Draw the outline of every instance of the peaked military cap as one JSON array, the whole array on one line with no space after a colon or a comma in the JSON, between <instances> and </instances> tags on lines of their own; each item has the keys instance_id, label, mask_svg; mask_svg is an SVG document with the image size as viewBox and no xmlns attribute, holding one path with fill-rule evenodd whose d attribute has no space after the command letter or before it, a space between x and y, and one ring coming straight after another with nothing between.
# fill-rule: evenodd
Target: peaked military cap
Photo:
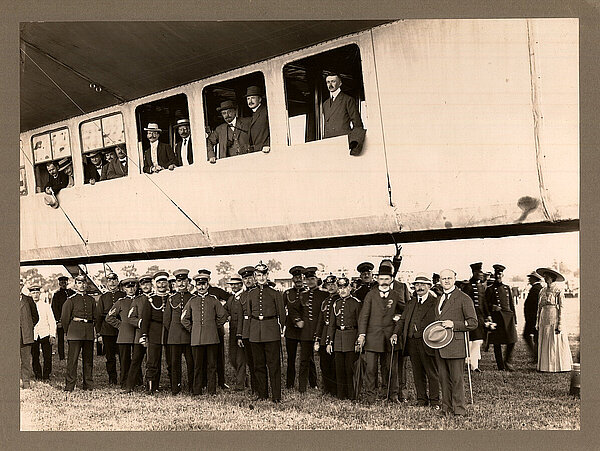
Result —
<instances>
[{"instance_id":1,"label":"peaked military cap","mask_svg":"<svg viewBox=\"0 0 600 451\"><path fill-rule=\"evenodd\" d=\"M360 273L368 271L372 271L374 269L374 265L372 263L368 262L363 262L357 266L357 271Z\"/></svg>"},{"instance_id":2,"label":"peaked military cap","mask_svg":"<svg viewBox=\"0 0 600 451\"><path fill-rule=\"evenodd\" d=\"M289 273L293 276L299 275L304 273L305 269L303 266L297 265L289 269Z\"/></svg>"}]
</instances>

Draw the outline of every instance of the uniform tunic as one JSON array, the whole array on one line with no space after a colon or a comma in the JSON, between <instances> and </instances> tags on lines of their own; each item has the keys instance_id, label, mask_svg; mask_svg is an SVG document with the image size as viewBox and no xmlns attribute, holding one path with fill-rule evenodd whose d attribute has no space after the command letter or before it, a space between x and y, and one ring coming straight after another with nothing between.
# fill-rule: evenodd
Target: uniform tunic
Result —
<instances>
[{"instance_id":1,"label":"uniform tunic","mask_svg":"<svg viewBox=\"0 0 600 451\"><path fill-rule=\"evenodd\" d=\"M227 320L227 313L217 298L212 295L208 294L204 296L197 295L190 298L183 310L181 317L181 323L186 330L191 333L191 345L195 346L215 344L219 344L219 339L218 328L224 325Z\"/></svg>"},{"instance_id":2,"label":"uniform tunic","mask_svg":"<svg viewBox=\"0 0 600 451\"><path fill-rule=\"evenodd\" d=\"M96 329L102 336L118 336L118 329L112 326L105 321L107 315L117 300L127 296L122 290L116 290L114 291L110 291L103 294L99 297L98 304L98 319L96 325Z\"/></svg>"},{"instance_id":3,"label":"uniform tunic","mask_svg":"<svg viewBox=\"0 0 600 451\"><path fill-rule=\"evenodd\" d=\"M106 316L105 321L114 328L118 329L117 344L133 344L135 335L135 327L131 325L127 319L127 315L131 307L131 304L134 298L129 296L126 296L117 300Z\"/></svg>"},{"instance_id":4,"label":"uniform tunic","mask_svg":"<svg viewBox=\"0 0 600 451\"><path fill-rule=\"evenodd\" d=\"M517 339L516 324L517 324L514 301L512 295L510 287L504 284L496 283L486 289L486 297L487 307L493 321L498 324L496 330L490 331L488 337L489 343L496 344L509 344L516 343ZM493 309L495 307L500 307L499 311Z\"/></svg>"},{"instance_id":5,"label":"uniform tunic","mask_svg":"<svg viewBox=\"0 0 600 451\"><path fill-rule=\"evenodd\" d=\"M358 299L352 296L344 298L337 298L333 303L330 317L330 321L327 328L327 334L326 343L333 343L333 350L336 352L354 352L358 333L358 321L362 305Z\"/></svg>"},{"instance_id":6,"label":"uniform tunic","mask_svg":"<svg viewBox=\"0 0 600 451\"><path fill-rule=\"evenodd\" d=\"M94 330L94 323L96 319L96 304L92 296L85 294L75 294L68 298L63 306L61 317L61 322L65 331L67 336L67 340L80 340L93 341L95 337Z\"/></svg>"},{"instance_id":7,"label":"uniform tunic","mask_svg":"<svg viewBox=\"0 0 600 451\"><path fill-rule=\"evenodd\" d=\"M463 287L462 291L472 299L478 319L478 327L469 334L470 341L480 340L484 340L486 332L484 326L484 320L489 314L487 309L486 296L486 287L477 279L471 278L468 283Z\"/></svg>"}]
</instances>

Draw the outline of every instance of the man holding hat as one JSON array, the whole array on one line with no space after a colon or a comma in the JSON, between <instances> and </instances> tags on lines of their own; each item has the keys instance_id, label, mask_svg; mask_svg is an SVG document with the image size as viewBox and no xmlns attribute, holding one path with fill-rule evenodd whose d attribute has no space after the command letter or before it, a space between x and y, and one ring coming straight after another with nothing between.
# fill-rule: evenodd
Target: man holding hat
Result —
<instances>
[{"instance_id":1,"label":"man holding hat","mask_svg":"<svg viewBox=\"0 0 600 451\"><path fill-rule=\"evenodd\" d=\"M398 402L397 348L397 339L392 341L392 336L397 333L398 321L401 315L403 307L400 302L400 297L398 293L390 288L392 282L393 268L385 264L379 266L378 287L369 291L364 300L358 323L358 333L357 346L366 350L366 365L365 386L366 402L371 403L375 400L377 393L376 383L379 364L382 368L383 390L387 391L386 398L393 402Z\"/></svg>"},{"instance_id":2,"label":"man holding hat","mask_svg":"<svg viewBox=\"0 0 600 451\"><path fill-rule=\"evenodd\" d=\"M84 165L84 183L93 185L101 180L101 176L103 168L102 154L97 150L87 153L88 161Z\"/></svg>"},{"instance_id":3,"label":"man holding hat","mask_svg":"<svg viewBox=\"0 0 600 451\"><path fill-rule=\"evenodd\" d=\"M370 262L363 262L357 266L357 270L360 275L361 285L353 295L362 302L365 298L368 292L379 285L377 282L373 280L373 275L372 270L374 269L374 265Z\"/></svg>"},{"instance_id":4,"label":"man holding hat","mask_svg":"<svg viewBox=\"0 0 600 451\"><path fill-rule=\"evenodd\" d=\"M497 366L499 371L513 371L511 364L510 366L513 349L518 338L516 328L517 321L514 301L510 287L502 283L505 267L500 264L494 264L494 283L486 289L486 300L487 306L490 316L487 318L497 324L496 329L489 332L488 337L488 342L494 344L494 353ZM506 350L503 356L502 352L502 344L506 344Z\"/></svg>"},{"instance_id":5,"label":"man holding hat","mask_svg":"<svg viewBox=\"0 0 600 451\"><path fill-rule=\"evenodd\" d=\"M469 337L470 342L469 345L470 367L474 372L483 372L479 368L479 361L481 358L481 347L486 336L487 332L484 325L485 318L489 316L487 309L487 305L485 298L486 287L482 281L483 279L482 262L471 263L472 276L469 280L463 287L462 291L472 299L476 313L477 313L478 325L476 329L470 332Z\"/></svg>"},{"instance_id":6,"label":"man holding hat","mask_svg":"<svg viewBox=\"0 0 600 451\"><path fill-rule=\"evenodd\" d=\"M329 343L327 338L329 325L331 321L331 314L333 305L339 297L338 290L337 277L330 273L324 280L324 287L327 291L328 295L322 302L316 326L314 341L314 348L319 354L320 367L323 381L323 391L335 397L338 393L338 389L336 381L336 366L333 352L327 353L327 344Z\"/></svg>"},{"instance_id":7,"label":"man holding hat","mask_svg":"<svg viewBox=\"0 0 600 451\"><path fill-rule=\"evenodd\" d=\"M173 272L176 279L176 283L177 293L170 296L166 304L164 314L164 326L168 331L168 344L171 348L171 367L172 375L171 386L172 394L176 395L181 392L182 384L182 375L181 371L182 355L185 356L187 371L189 392L191 393L193 388L194 374L194 366L191 348L191 335L181 323L181 316L184 308L187 304L192 295L188 290L189 282L188 274L190 270L184 269L178 269Z\"/></svg>"},{"instance_id":8,"label":"man holding hat","mask_svg":"<svg viewBox=\"0 0 600 451\"><path fill-rule=\"evenodd\" d=\"M227 301L225 308L230 316L229 327L229 357L230 363L234 370L235 378L235 390L240 391L244 390L246 385L247 379L246 367L247 363L243 343L242 334L238 334L238 327L243 320L243 308L240 299L244 292L242 278L238 276L231 276L227 283L231 287L232 293Z\"/></svg>"},{"instance_id":9,"label":"man holding hat","mask_svg":"<svg viewBox=\"0 0 600 451\"><path fill-rule=\"evenodd\" d=\"M70 392L74 390L77 378L77 369L79 354L82 353L83 369L83 390L93 390L93 350L95 334L94 329L97 313L95 299L86 293L87 280L85 275L81 274L75 278L75 287L76 293L68 298L63 306L61 317L61 322L67 336L68 346L68 354L65 390Z\"/></svg>"},{"instance_id":10,"label":"man holding hat","mask_svg":"<svg viewBox=\"0 0 600 451\"><path fill-rule=\"evenodd\" d=\"M445 269L440 272L440 280L444 291L435 305L435 322L429 325L423 332L423 338L427 346L435 349L435 355L442 392L442 415L466 415L464 396L464 363L466 356L466 336L465 332L473 330L477 327L477 317L472 300L455 286L456 274L453 270ZM429 335L428 330L434 330L433 334Z\"/></svg>"},{"instance_id":11,"label":"man holding hat","mask_svg":"<svg viewBox=\"0 0 600 451\"><path fill-rule=\"evenodd\" d=\"M258 394L258 384L254 369L254 363L252 351L252 347L249 340L250 334L250 311L248 299L249 292L256 287L256 282L254 276L254 266L245 266L238 271L246 290L240 295L239 300L242 310L242 315L238 323L236 333L237 343L239 347L241 338L241 346L243 347L250 375L251 390L253 394Z\"/></svg>"},{"instance_id":12,"label":"man holding hat","mask_svg":"<svg viewBox=\"0 0 600 451\"><path fill-rule=\"evenodd\" d=\"M533 363L537 363L538 350L538 331L536 327L539 296L542 286L541 282L542 278L536 271L532 271L528 276L528 282L531 286L524 303L524 309L525 325L523 331L523 337L529 351Z\"/></svg>"},{"instance_id":13,"label":"man holding hat","mask_svg":"<svg viewBox=\"0 0 600 451\"><path fill-rule=\"evenodd\" d=\"M193 154L192 143L190 135L190 123L188 119L180 119L176 121L175 127L181 139L175 146L175 166L187 166L193 164Z\"/></svg>"},{"instance_id":14,"label":"man holding hat","mask_svg":"<svg viewBox=\"0 0 600 451\"><path fill-rule=\"evenodd\" d=\"M248 86L246 94L246 99L248 106L252 111L249 129L249 142L251 147L251 151L262 151L267 154L270 150L270 143L269 126L267 109L264 103L264 96L262 90L257 86Z\"/></svg>"},{"instance_id":15,"label":"man holding hat","mask_svg":"<svg viewBox=\"0 0 600 451\"><path fill-rule=\"evenodd\" d=\"M300 363L298 379L300 393L305 392L309 383L313 387L317 386L316 376L314 380L309 380L309 369L312 360L314 366L314 354L313 354L316 326L322 303L327 298L327 294L319 289L317 284L316 267L306 267L303 273L308 289L301 294L299 302L291 303L289 314L293 319L295 325L300 331Z\"/></svg>"},{"instance_id":16,"label":"man holding hat","mask_svg":"<svg viewBox=\"0 0 600 451\"><path fill-rule=\"evenodd\" d=\"M283 293L283 300L287 313L285 328L285 338L287 358L286 385L287 390L295 387L296 369L296 359L298 346L300 341L301 329L297 327L291 314L290 313L292 306L299 302L302 294L305 290L303 282L303 274L306 269L302 266L296 265L289 269L289 272L292 276L292 280L293 286ZM309 369L309 379L316 381L316 368L313 360L311 358L311 365Z\"/></svg>"},{"instance_id":17,"label":"man holding hat","mask_svg":"<svg viewBox=\"0 0 600 451\"><path fill-rule=\"evenodd\" d=\"M440 399L439 379L434 350L426 345L423 340L423 332L427 326L435 321L436 317L435 309L437 305L438 298L431 290L433 283L425 274L418 274L413 281L415 289L413 294L405 307L403 314L398 324L398 329L401 336L400 340L402 353L410 357L413 375L417 396L417 406L430 406L439 409ZM427 390L427 385L429 385L429 396Z\"/></svg>"},{"instance_id":18,"label":"man holding hat","mask_svg":"<svg viewBox=\"0 0 600 451\"><path fill-rule=\"evenodd\" d=\"M149 146L143 149L143 158L144 162L143 167L143 172L148 173L154 173L159 172L165 169L173 170L175 167L175 155L170 145L165 143L159 142L160 133L162 132L157 123L149 123L148 126L143 130L147 132L147 137L149 141Z\"/></svg>"},{"instance_id":19,"label":"man holding hat","mask_svg":"<svg viewBox=\"0 0 600 451\"><path fill-rule=\"evenodd\" d=\"M112 326L105 321L108 313L118 299L125 297L126 293L119 289L119 282L117 274L113 272L109 272L106 276L106 283L109 290L98 298L98 316L96 324L96 331L101 335L104 348L104 352L106 359L106 367L110 384L117 384L116 357L118 353L117 338L119 330Z\"/></svg>"},{"instance_id":20,"label":"man holding hat","mask_svg":"<svg viewBox=\"0 0 600 451\"><path fill-rule=\"evenodd\" d=\"M254 361L254 365L257 383L258 399L268 399L266 370L268 369L268 377L271 382L272 400L276 403L281 401L281 368L280 353L282 326L285 322L285 313L281 293L267 285L268 267L261 262L255 267L254 276L258 286L248 293L248 299L250 318L250 340Z\"/></svg>"},{"instance_id":21,"label":"man holding hat","mask_svg":"<svg viewBox=\"0 0 600 451\"><path fill-rule=\"evenodd\" d=\"M138 280L132 277L128 277L123 280L121 284L126 295L118 299L110 309L105 319L106 323L118 330L118 334L116 340L119 350L120 372L119 381L121 388L125 388L126 381L131 364L132 354L132 349L134 341L136 328L128 322L127 317L136 293Z\"/></svg>"},{"instance_id":22,"label":"man holding hat","mask_svg":"<svg viewBox=\"0 0 600 451\"><path fill-rule=\"evenodd\" d=\"M238 107L235 101L229 100L221 102L217 110L222 116L225 122L224 124L220 124L207 138L207 152L210 163L215 163L217 158L224 158L249 153L249 138L250 118L244 118L238 117ZM218 152L215 154L214 148L218 143Z\"/></svg>"},{"instance_id":23,"label":"man holding hat","mask_svg":"<svg viewBox=\"0 0 600 451\"><path fill-rule=\"evenodd\" d=\"M68 297L75 293L75 292L67 287L68 281L68 277L64 276L58 276L58 282L59 288L52 297L51 306L56 322L56 328L59 360L65 360L64 341L64 330L62 326L61 320L62 308Z\"/></svg>"}]
</instances>

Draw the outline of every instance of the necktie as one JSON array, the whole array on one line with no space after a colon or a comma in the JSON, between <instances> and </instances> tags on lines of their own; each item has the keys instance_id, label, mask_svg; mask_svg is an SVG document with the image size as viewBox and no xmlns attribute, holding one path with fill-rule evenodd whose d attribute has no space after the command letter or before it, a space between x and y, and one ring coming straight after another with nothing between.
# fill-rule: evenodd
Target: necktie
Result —
<instances>
[{"instance_id":1,"label":"necktie","mask_svg":"<svg viewBox=\"0 0 600 451\"><path fill-rule=\"evenodd\" d=\"M449 294L444 294L443 297L442 301L440 305L439 312L441 313L442 310L445 304L445 303L449 297Z\"/></svg>"},{"instance_id":2,"label":"necktie","mask_svg":"<svg viewBox=\"0 0 600 451\"><path fill-rule=\"evenodd\" d=\"M418 301L421 305L423 303L423 299L424 298L420 297L419 296Z\"/></svg>"}]
</instances>

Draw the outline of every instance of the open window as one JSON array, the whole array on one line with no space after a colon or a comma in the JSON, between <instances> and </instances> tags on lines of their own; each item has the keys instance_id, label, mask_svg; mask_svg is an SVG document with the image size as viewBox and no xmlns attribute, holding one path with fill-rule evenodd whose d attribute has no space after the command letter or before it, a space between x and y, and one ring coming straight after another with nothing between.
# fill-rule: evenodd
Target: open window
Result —
<instances>
[{"instance_id":1,"label":"open window","mask_svg":"<svg viewBox=\"0 0 600 451\"><path fill-rule=\"evenodd\" d=\"M177 124L186 124L188 140L191 128L195 125L189 123L189 112L186 94L178 94L141 105L136 108L136 121L138 136L138 143L141 143L140 169L147 173L157 172L160 170L193 163L197 153L198 144L189 142L187 152L181 152L182 140L181 131L184 129ZM153 146L156 152L151 151ZM204 147L202 142L200 148Z\"/></svg>"},{"instance_id":2,"label":"open window","mask_svg":"<svg viewBox=\"0 0 600 451\"><path fill-rule=\"evenodd\" d=\"M80 123L80 132L84 179L85 184L94 183L104 180L126 176L128 164L123 167L117 167L117 153L125 158L126 163L127 150L125 138L123 117L121 113L116 113Z\"/></svg>"},{"instance_id":3,"label":"open window","mask_svg":"<svg viewBox=\"0 0 600 451\"><path fill-rule=\"evenodd\" d=\"M33 152L34 173L36 184L36 192L42 192L50 180L50 174L48 171L48 165L54 162L54 167L60 172L64 173L68 178L69 182L68 186L73 186L73 171L69 131L67 127L32 136L31 141ZM64 177L62 174L54 173L55 177Z\"/></svg>"},{"instance_id":4,"label":"open window","mask_svg":"<svg viewBox=\"0 0 600 451\"><path fill-rule=\"evenodd\" d=\"M249 74L207 86L203 90L205 121L205 131L207 139L207 156L208 160L230 157L263 150L266 151L266 147L270 148L270 131L266 99L264 75L260 72L254 72Z\"/></svg>"},{"instance_id":5,"label":"open window","mask_svg":"<svg viewBox=\"0 0 600 451\"><path fill-rule=\"evenodd\" d=\"M323 102L330 100L330 94L326 82L326 77L337 73L341 80L341 92L353 99L355 105L358 111L358 117L362 118L365 100L360 52L359 48L355 43L320 53L286 64L283 69L286 103L288 114L288 146L322 139L326 136L337 136L345 133L328 131L325 124ZM353 123L352 127L358 126Z\"/></svg>"}]
</instances>

